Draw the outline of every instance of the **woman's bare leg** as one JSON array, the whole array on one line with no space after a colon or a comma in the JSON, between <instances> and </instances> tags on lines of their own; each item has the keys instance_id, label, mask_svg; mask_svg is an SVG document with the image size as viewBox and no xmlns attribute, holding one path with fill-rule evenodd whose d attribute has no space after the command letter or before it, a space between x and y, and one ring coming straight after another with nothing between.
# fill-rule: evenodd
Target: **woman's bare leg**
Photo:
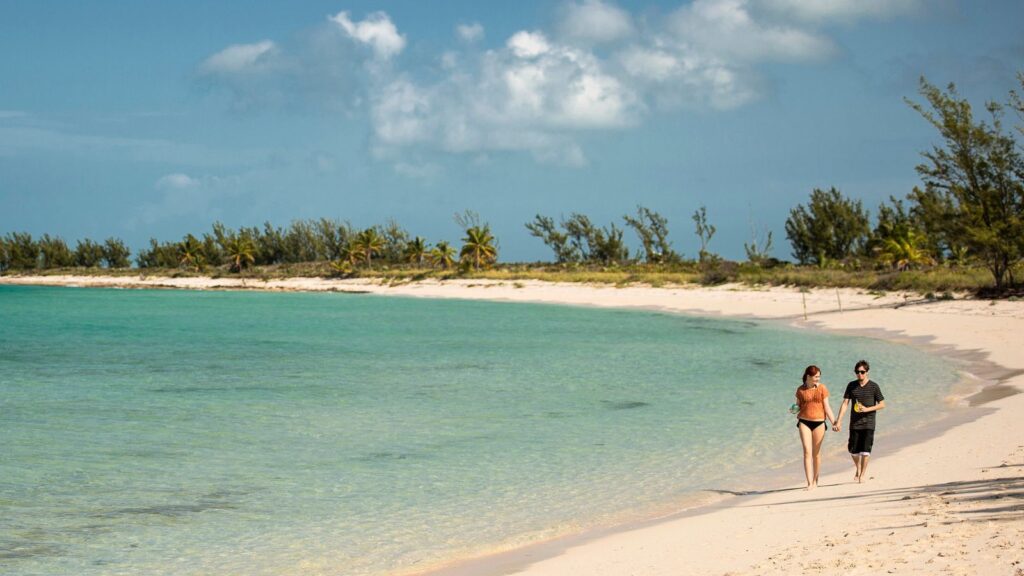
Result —
<instances>
[{"instance_id":1,"label":"woman's bare leg","mask_svg":"<svg viewBox=\"0 0 1024 576\"><path fill-rule=\"evenodd\" d=\"M823 424L812 431L813 453L813 486L817 486L820 471L821 459L821 449L825 435L826 425Z\"/></svg>"},{"instance_id":2,"label":"woman's bare leg","mask_svg":"<svg viewBox=\"0 0 1024 576\"><path fill-rule=\"evenodd\" d=\"M803 449L805 474L807 483L806 489L810 490L814 488L813 443L813 435L811 430L805 425L801 423L798 427L799 434Z\"/></svg>"}]
</instances>

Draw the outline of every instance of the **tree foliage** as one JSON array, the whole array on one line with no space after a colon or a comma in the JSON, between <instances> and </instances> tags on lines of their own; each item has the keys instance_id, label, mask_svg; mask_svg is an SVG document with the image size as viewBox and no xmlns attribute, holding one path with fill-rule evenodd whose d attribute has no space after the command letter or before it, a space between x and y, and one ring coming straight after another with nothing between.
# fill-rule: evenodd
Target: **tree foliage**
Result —
<instances>
[{"instance_id":1,"label":"tree foliage","mask_svg":"<svg viewBox=\"0 0 1024 576\"><path fill-rule=\"evenodd\" d=\"M353 249L366 264L368 267L372 267L373 257L381 253L385 246L385 238L380 234L376 228L371 227L364 230L357 235L353 244Z\"/></svg>"},{"instance_id":2,"label":"tree foliage","mask_svg":"<svg viewBox=\"0 0 1024 576\"><path fill-rule=\"evenodd\" d=\"M52 237L48 234L43 234L38 241L39 253L39 259L38 266L43 269L59 268L70 267L74 265L74 255L62 238L58 237Z\"/></svg>"},{"instance_id":3,"label":"tree foliage","mask_svg":"<svg viewBox=\"0 0 1024 576\"><path fill-rule=\"evenodd\" d=\"M417 236L407 242L404 251L404 257L406 261L417 266L421 266L429 251L427 243L423 238Z\"/></svg>"},{"instance_id":4,"label":"tree foliage","mask_svg":"<svg viewBox=\"0 0 1024 576\"><path fill-rule=\"evenodd\" d=\"M860 201L846 198L833 186L828 192L817 189L813 190L807 206L801 204L791 210L785 225L787 236L793 249L793 256L802 264L813 264L821 267L833 262L838 262L863 253L869 235L869 218Z\"/></svg>"},{"instance_id":5,"label":"tree foliage","mask_svg":"<svg viewBox=\"0 0 1024 576\"><path fill-rule=\"evenodd\" d=\"M773 237L773 232L770 230L761 230L751 221L751 241L748 243L744 242L744 249L748 262L758 267L763 266L772 261Z\"/></svg>"},{"instance_id":6,"label":"tree foliage","mask_svg":"<svg viewBox=\"0 0 1024 576\"><path fill-rule=\"evenodd\" d=\"M678 261L680 257L674 252L668 239L668 220L658 213L638 204L636 217L624 214L623 218L627 225L633 229L640 240L644 258L647 263L652 264Z\"/></svg>"},{"instance_id":7,"label":"tree foliage","mask_svg":"<svg viewBox=\"0 0 1024 576\"><path fill-rule=\"evenodd\" d=\"M970 103L958 94L953 83L944 91L921 78L920 92L930 107L908 100L909 104L940 132L942 143L921 154L926 160L916 168L924 184L924 190L915 190L914 196L923 217L943 239L950 251L962 245L970 255L979 259L992 273L997 290L1016 283L1012 269L1024 256L1024 161L1013 137L1005 132L1002 125L1002 106L991 101L987 106L989 121L975 120Z\"/></svg>"},{"instance_id":8,"label":"tree foliage","mask_svg":"<svg viewBox=\"0 0 1024 576\"><path fill-rule=\"evenodd\" d=\"M613 223L606 227L598 227L584 214L572 213L568 219L562 218L561 223L562 230L558 230L552 218L537 215L534 221L525 225L532 235L540 238L555 251L557 261L561 263L570 262L579 262L608 264L622 262L629 259L629 251L624 240L624 230L619 228Z\"/></svg>"},{"instance_id":9,"label":"tree foliage","mask_svg":"<svg viewBox=\"0 0 1024 576\"><path fill-rule=\"evenodd\" d=\"M569 244L569 235L564 231L559 229L553 218L537 214L532 222L527 222L525 226L532 236L539 238L554 252L555 262L560 263L579 261L580 255L577 249Z\"/></svg>"},{"instance_id":10,"label":"tree foliage","mask_svg":"<svg viewBox=\"0 0 1024 576\"><path fill-rule=\"evenodd\" d=\"M206 264L206 260L202 250L202 245L198 239L192 234L187 234L185 238L177 245L178 259L178 263L180 267L197 271L202 270Z\"/></svg>"},{"instance_id":11,"label":"tree foliage","mask_svg":"<svg viewBox=\"0 0 1024 576\"><path fill-rule=\"evenodd\" d=\"M889 204L883 203L879 205L877 223L868 243L869 252L883 264L900 271L908 270L916 267L935 264L936 260L933 255L938 253L938 244L930 239L914 211L908 211L902 200L890 197Z\"/></svg>"},{"instance_id":12,"label":"tree foliage","mask_svg":"<svg viewBox=\"0 0 1024 576\"><path fill-rule=\"evenodd\" d=\"M707 249L713 236L717 230L715 226L710 224L707 219L706 207L701 205L694 213L691 217L695 224L695 231L700 240L699 261L704 262L709 259L710 254Z\"/></svg>"},{"instance_id":13,"label":"tree foliage","mask_svg":"<svg viewBox=\"0 0 1024 576\"><path fill-rule=\"evenodd\" d=\"M36 269L39 265L39 260L40 252L38 244L34 241L31 234L25 233L14 232L6 235L5 240L6 264L7 268L17 270L25 270Z\"/></svg>"},{"instance_id":14,"label":"tree foliage","mask_svg":"<svg viewBox=\"0 0 1024 576\"><path fill-rule=\"evenodd\" d=\"M433 265L438 266L445 270L452 268L454 264L455 249L446 241L438 241L430 253L430 259Z\"/></svg>"},{"instance_id":15,"label":"tree foliage","mask_svg":"<svg viewBox=\"0 0 1024 576\"><path fill-rule=\"evenodd\" d=\"M494 236L490 232L489 225L469 226L465 231L466 235L463 239L463 245L460 251L460 263L474 269L489 268L497 259L498 254Z\"/></svg>"},{"instance_id":16,"label":"tree foliage","mask_svg":"<svg viewBox=\"0 0 1024 576\"><path fill-rule=\"evenodd\" d=\"M224 240L224 249L230 264L230 271L239 273L255 263L256 248L254 243L251 238L246 235L232 235Z\"/></svg>"},{"instance_id":17,"label":"tree foliage","mask_svg":"<svg viewBox=\"0 0 1024 576\"><path fill-rule=\"evenodd\" d=\"M102 259L108 269L115 269L126 268L130 267L130 259L131 251L120 238L110 237L105 240L101 248Z\"/></svg>"}]
</instances>

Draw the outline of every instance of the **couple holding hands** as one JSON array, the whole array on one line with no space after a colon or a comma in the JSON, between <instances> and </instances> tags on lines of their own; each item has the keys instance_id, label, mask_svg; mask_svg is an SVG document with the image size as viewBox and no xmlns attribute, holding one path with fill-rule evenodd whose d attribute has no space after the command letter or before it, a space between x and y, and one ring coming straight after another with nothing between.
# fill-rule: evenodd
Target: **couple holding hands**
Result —
<instances>
[{"instance_id":1,"label":"couple holding hands","mask_svg":"<svg viewBox=\"0 0 1024 576\"><path fill-rule=\"evenodd\" d=\"M828 401L829 391L821 381L821 370L812 364L805 369L801 384L796 391L796 403L793 409L798 419L797 427L803 448L804 464L808 491L817 487L821 459L820 452L828 422L837 433L842 429L841 421L851 403L848 449L855 467L855 479L859 482L865 482L868 462L872 448L875 425L875 412L885 407L884 398L879 386L869 378L870 367L867 361L861 360L856 363L854 370L856 379L847 384L838 416L834 416Z\"/></svg>"}]
</instances>

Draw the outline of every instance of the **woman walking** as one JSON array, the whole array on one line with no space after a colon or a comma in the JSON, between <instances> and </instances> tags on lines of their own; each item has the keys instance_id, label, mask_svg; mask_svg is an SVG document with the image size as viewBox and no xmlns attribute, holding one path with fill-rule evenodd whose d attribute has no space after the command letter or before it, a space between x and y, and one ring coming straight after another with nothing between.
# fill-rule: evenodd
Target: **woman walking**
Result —
<instances>
[{"instance_id":1,"label":"woman walking","mask_svg":"<svg viewBox=\"0 0 1024 576\"><path fill-rule=\"evenodd\" d=\"M834 425L836 421L828 401L829 392L826 386L820 382L821 372L817 366L811 365L805 369L801 384L796 391L797 416L798 420L797 426L803 449L805 473L808 491L817 487L821 459L820 452L826 429L826 420Z\"/></svg>"}]
</instances>

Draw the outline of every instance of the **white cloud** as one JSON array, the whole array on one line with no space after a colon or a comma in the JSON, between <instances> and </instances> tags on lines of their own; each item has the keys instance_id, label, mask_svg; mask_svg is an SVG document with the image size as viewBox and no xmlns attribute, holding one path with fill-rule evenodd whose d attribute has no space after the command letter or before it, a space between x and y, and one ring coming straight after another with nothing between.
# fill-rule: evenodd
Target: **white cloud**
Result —
<instances>
[{"instance_id":1,"label":"white cloud","mask_svg":"<svg viewBox=\"0 0 1024 576\"><path fill-rule=\"evenodd\" d=\"M748 67L738 65L691 51L661 47L632 46L617 55L620 66L631 82L659 107L671 109L683 106L724 110L735 108L754 100L759 96L759 76Z\"/></svg>"},{"instance_id":2,"label":"white cloud","mask_svg":"<svg viewBox=\"0 0 1024 576\"><path fill-rule=\"evenodd\" d=\"M407 43L404 36L400 34L388 15L382 12L376 12L368 15L366 19L357 23L351 20L347 12L343 11L329 19L338 25L352 38L371 47L378 58L382 60L388 60L402 51Z\"/></svg>"},{"instance_id":3,"label":"white cloud","mask_svg":"<svg viewBox=\"0 0 1024 576\"><path fill-rule=\"evenodd\" d=\"M613 42L627 37L633 34L634 30L632 19L629 13L618 7L600 0L584 0L580 3L572 2L565 7L560 28L562 35L570 39L590 43Z\"/></svg>"},{"instance_id":4,"label":"white cloud","mask_svg":"<svg viewBox=\"0 0 1024 576\"><path fill-rule=\"evenodd\" d=\"M341 11L322 25L323 36L312 56L281 50L270 41L230 47L204 61L204 69L220 71L213 79L240 95L262 103L285 91L278 84L300 92L319 87L318 98L338 98L339 91L357 81L363 91L347 100L369 110L375 157L391 162L397 173L421 179L429 176L426 161L409 162L407 155L423 158L431 152L470 154L477 158L499 151L525 152L540 161L570 166L586 165L586 157L577 140L587 131L623 129L638 124L654 111L682 106L725 110L742 106L762 96L766 82L759 67L765 63L800 63L834 56L837 45L820 30L825 20L894 14L911 9L924 0L692 0L660 19L636 18L609 0L567 0L552 36L545 30L521 30L510 36L502 47L487 50L470 47L485 35L478 22L456 25L454 34L468 46L439 54L429 61L438 64L426 70L402 70L391 62L408 43L385 12L376 12L357 22ZM370 49L360 58L351 58L352 42ZM250 69L273 70L274 74L248 74ZM282 102L295 104L285 93Z\"/></svg>"},{"instance_id":5,"label":"white cloud","mask_svg":"<svg viewBox=\"0 0 1024 576\"><path fill-rule=\"evenodd\" d=\"M922 8L922 0L761 0L764 6L771 10L809 21L823 22L833 20L850 21L862 18L887 18L915 12Z\"/></svg>"},{"instance_id":6,"label":"white cloud","mask_svg":"<svg viewBox=\"0 0 1024 576\"><path fill-rule=\"evenodd\" d=\"M408 80L399 79L380 89L373 107L373 119L377 138L390 145L408 145L426 140L431 134L430 118L433 106L430 96Z\"/></svg>"},{"instance_id":7,"label":"white cloud","mask_svg":"<svg viewBox=\"0 0 1024 576\"><path fill-rule=\"evenodd\" d=\"M663 49L655 48L645 48L638 46L632 46L618 54L619 61L627 73L640 79L658 82L667 81L683 73L683 63L677 55Z\"/></svg>"},{"instance_id":8,"label":"white cloud","mask_svg":"<svg viewBox=\"0 0 1024 576\"><path fill-rule=\"evenodd\" d=\"M742 62L815 60L831 56L835 51L835 47L831 40L821 35L782 24L768 24L756 21L748 8L748 0L696 0L692 4L682 7L670 17L669 28L678 43L688 49L713 57Z\"/></svg>"},{"instance_id":9,"label":"white cloud","mask_svg":"<svg viewBox=\"0 0 1024 576\"><path fill-rule=\"evenodd\" d=\"M484 35L484 27L479 23L474 23L470 24L461 24L456 27L456 34L463 42L472 43L481 40Z\"/></svg>"},{"instance_id":10,"label":"white cloud","mask_svg":"<svg viewBox=\"0 0 1024 576\"><path fill-rule=\"evenodd\" d=\"M506 49L486 51L465 64L457 59L449 59L444 78L432 83L417 83L403 75L377 86L371 93L372 113L378 157L389 158L400 148L435 149L452 153L480 154L490 151L517 151L529 153L539 161L571 166L583 166L586 161L582 150L572 137L575 132L627 127L638 121L644 107L639 96L606 68L605 63L589 52L568 46L551 43L540 33L520 32L508 40Z\"/></svg>"},{"instance_id":11,"label":"white cloud","mask_svg":"<svg viewBox=\"0 0 1024 576\"><path fill-rule=\"evenodd\" d=\"M199 181L183 173L172 173L161 177L155 184L156 188L170 190L174 189L178 190L192 188L199 186Z\"/></svg>"},{"instance_id":12,"label":"white cloud","mask_svg":"<svg viewBox=\"0 0 1024 576\"><path fill-rule=\"evenodd\" d=\"M201 64L201 70L207 73L237 73L257 69L263 64L267 62L269 56L273 55L276 50L276 44L268 39L254 44L246 44L232 45L209 57Z\"/></svg>"},{"instance_id":13,"label":"white cloud","mask_svg":"<svg viewBox=\"0 0 1024 576\"><path fill-rule=\"evenodd\" d=\"M545 36L539 32L519 31L507 40L507 46L518 58L529 59L535 58L549 52L551 48Z\"/></svg>"}]
</instances>

